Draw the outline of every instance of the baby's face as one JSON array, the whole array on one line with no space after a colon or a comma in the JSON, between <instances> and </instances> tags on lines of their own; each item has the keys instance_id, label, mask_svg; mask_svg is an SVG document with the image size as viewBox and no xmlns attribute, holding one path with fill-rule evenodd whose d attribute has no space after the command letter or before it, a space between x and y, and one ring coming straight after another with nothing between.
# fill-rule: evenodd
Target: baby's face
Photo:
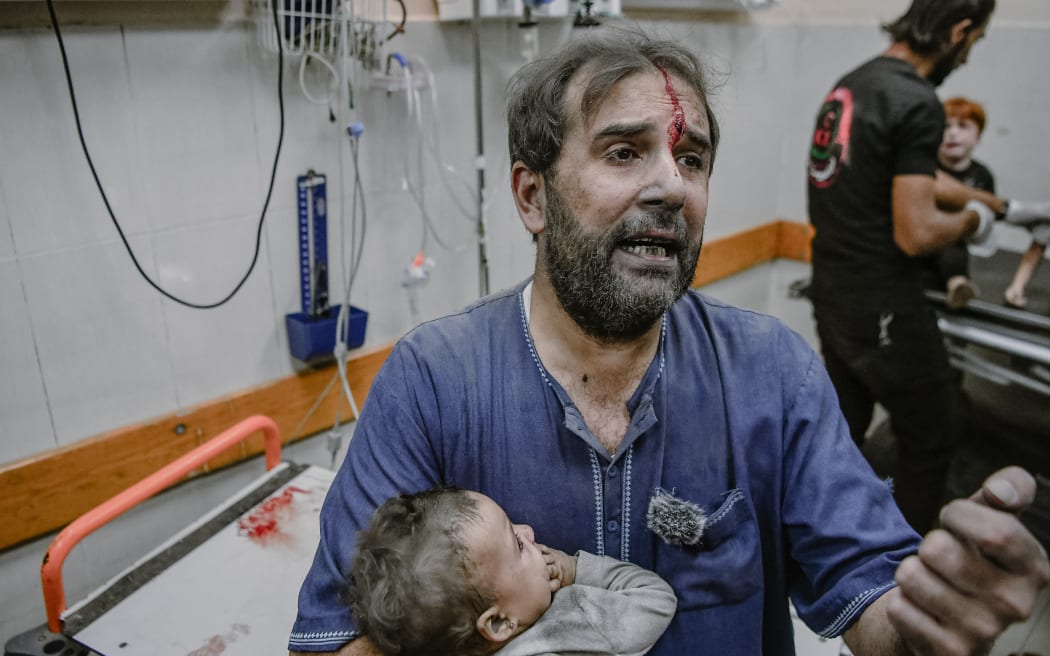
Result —
<instances>
[{"instance_id":1,"label":"baby's face","mask_svg":"<svg viewBox=\"0 0 1050 656\"><path fill-rule=\"evenodd\" d=\"M480 521L469 528L464 537L469 553L482 585L487 586L496 597L496 603L507 616L517 620L519 631L533 624L550 607L551 595L550 573L545 558L536 544L531 526L511 524L502 508L485 495L476 494Z\"/></svg>"}]
</instances>

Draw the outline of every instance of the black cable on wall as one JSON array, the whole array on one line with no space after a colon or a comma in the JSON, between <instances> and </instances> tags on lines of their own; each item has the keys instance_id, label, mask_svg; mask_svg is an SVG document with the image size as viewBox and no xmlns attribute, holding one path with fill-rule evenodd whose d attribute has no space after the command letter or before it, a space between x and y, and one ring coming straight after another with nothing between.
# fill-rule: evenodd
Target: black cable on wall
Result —
<instances>
[{"instance_id":1,"label":"black cable on wall","mask_svg":"<svg viewBox=\"0 0 1050 656\"><path fill-rule=\"evenodd\" d=\"M89 168L107 211L118 234L136 269L147 283L164 296L184 306L199 309L212 309L227 303L239 291L249 278L257 263L261 247L262 233L267 210L271 201L284 134L285 112L283 97L283 46L277 12L277 0L271 0L270 4L278 46L278 78L277 89L279 109L279 132L268 189L258 222L253 256L247 271L233 289L221 300L210 303L195 303L177 297L163 288L146 273L136 257L117 219L105 192L87 146L81 122L71 73L64 43L52 0L46 0L51 22L59 46L70 99L73 111L78 137Z\"/></svg>"}]
</instances>

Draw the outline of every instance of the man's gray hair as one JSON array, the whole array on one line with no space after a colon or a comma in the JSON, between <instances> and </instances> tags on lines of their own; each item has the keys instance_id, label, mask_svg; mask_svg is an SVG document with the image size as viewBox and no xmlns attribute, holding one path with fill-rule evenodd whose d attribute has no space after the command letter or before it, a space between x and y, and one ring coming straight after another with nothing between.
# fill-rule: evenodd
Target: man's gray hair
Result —
<instances>
[{"instance_id":1,"label":"man's gray hair","mask_svg":"<svg viewBox=\"0 0 1050 656\"><path fill-rule=\"evenodd\" d=\"M507 112L510 162L522 161L532 172L545 176L552 173L562 147L570 117L581 116L585 122L590 120L618 82L630 75L661 70L682 80L697 96L705 109L710 133L712 166L719 139L719 128L709 103L707 77L699 60L690 50L674 41L655 39L641 32L604 29L575 38L549 56L527 64L513 75L507 86ZM584 84L580 107L567 107L567 89L578 72Z\"/></svg>"}]
</instances>

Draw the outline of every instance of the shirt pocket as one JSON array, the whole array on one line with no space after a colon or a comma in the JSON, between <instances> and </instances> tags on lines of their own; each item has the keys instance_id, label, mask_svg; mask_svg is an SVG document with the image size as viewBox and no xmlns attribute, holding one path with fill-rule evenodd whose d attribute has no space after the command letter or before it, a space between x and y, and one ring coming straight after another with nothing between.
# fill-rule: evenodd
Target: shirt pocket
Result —
<instances>
[{"instance_id":1,"label":"shirt pocket","mask_svg":"<svg viewBox=\"0 0 1050 656\"><path fill-rule=\"evenodd\" d=\"M679 546L659 541L657 548L658 571L669 581L678 597L680 609L704 608L742 601L761 591L763 578L759 534L752 503L742 490L734 489L721 495L721 504L710 514L699 544L694 546Z\"/></svg>"}]
</instances>

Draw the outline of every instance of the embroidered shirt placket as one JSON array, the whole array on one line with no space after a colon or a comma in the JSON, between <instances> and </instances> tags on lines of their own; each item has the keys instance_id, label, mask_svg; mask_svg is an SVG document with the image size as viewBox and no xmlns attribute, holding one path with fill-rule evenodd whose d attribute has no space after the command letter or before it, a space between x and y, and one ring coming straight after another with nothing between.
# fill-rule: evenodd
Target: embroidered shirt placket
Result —
<instances>
[{"instance_id":1,"label":"embroidered shirt placket","mask_svg":"<svg viewBox=\"0 0 1050 656\"><path fill-rule=\"evenodd\" d=\"M624 561L630 561L630 513L631 497L633 448L632 444L628 449L624 457L623 474L621 478L622 488L621 538L621 552L620 559Z\"/></svg>"},{"instance_id":2,"label":"embroidered shirt placket","mask_svg":"<svg viewBox=\"0 0 1050 656\"><path fill-rule=\"evenodd\" d=\"M597 453L592 449L589 454L592 470L594 489L595 527L596 533L596 551L597 555L605 555L604 529L604 513L603 509L605 493L604 492L603 469L598 459Z\"/></svg>"},{"instance_id":3,"label":"embroidered shirt placket","mask_svg":"<svg viewBox=\"0 0 1050 656\"><path fill-rule=\"evenodd\" d=\"M620 515L618 526L620 532L619 559L625 561L629 560L630 550L631 487L632 483L633 438L622 457L623 465L623 474L621 478L621 488ZM596 451L592 448L588 453L592 471L595 517L595 553L606 556L604 535L607 528L605 508L605 470ZM532 358L544 382L553 390L557 392L538 356L529 329L530 313L526 303L531 300L531 282L519 293L519 309L524 338ZM666 363L664 348L668 322L666 314L662 317L659 348L659 367L652 385L655 386L662 376ZM636 430L636 417L632 417L632 423L629 432Z\"/></svg>"}]
</instances>

